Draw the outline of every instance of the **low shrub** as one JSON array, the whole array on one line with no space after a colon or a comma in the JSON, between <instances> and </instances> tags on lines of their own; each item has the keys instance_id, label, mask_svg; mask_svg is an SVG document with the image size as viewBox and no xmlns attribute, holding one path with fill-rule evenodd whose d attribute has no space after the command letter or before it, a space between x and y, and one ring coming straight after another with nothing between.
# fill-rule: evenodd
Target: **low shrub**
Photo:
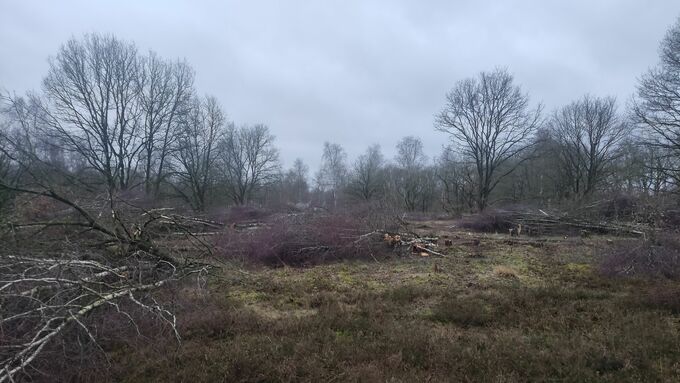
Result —
<instances>
[{"instance_id":1,"label":"low shrub","mask_svg":"<svg viewBox=\"0 0 680 383\"><path fill-rule=\"evenodd\" d=\"M673 280L680 280L680 238L669 234L663 234L651 239L643 239L632 242L623 242L612 247L604 255L599 266L600 273L607 276L662 277Z\"/></svg>"},{"instance_id":2,"label":"low shrub","mask_svg":"<svg viewBox=\"0 0 680 383\"><path fill-rule=\"evenodd\" d=\"M599 216L609 219L623 219L632 220L641 207L642 203L638 197L622 194L624 195L617 195L609 200L599 209L595 209Z\"/></svg>"},{"instance_id":3,"label":"low shrub","mask_svg":"<svg viewBox=\"0 0 680 383\"><path fill-rule=\"evenodd\" d=\"M406 219L411 222L420 222L436 220L445 220L450 218L450 216L446 214L441 213L427 212L408 212L405 216Z\"/></svg>"},{"instance_id":4,"label":"low shrub","mask_svg":"<svg viewBox=\"0 0 680 383\"><path fill-rule=\"evenodd\" d=\"M678 286L673 283L657 283L645 290L638 298L641 305L652 309L669 311L674 314L680 314L680 286Z\"/></svg>"},{"instance_id":5,"label":"low shrub","mask_svg":"<svg viewBox=\"0 0 680 383\"><path fill-rule=\"evenodd\" d=\"M510 267L499 265L500 266L495 266L492 271L494 275L500 278L516 279L518 278L518 274L516 270Z\"/></svg>"},{"instance_id":6,"label":"low shrub","mask_svg":"<svg viewBox=\"0 0 680 383\"><path fill-rule=\"evenodd\" d=\"M514 227L508 216L502 212L491 212L487 213L481 213L463 217L458 223L459 227L478 232L488 232L486 233L500 232L507 233L510 228Z\"/></svg>"},{"instance_id":7,"label":"low shrub","mask_svg":"<svg viewBox=\"0 0 680 383\"><path fill-rule=\"evenodd\" d=\"M259 227L248 230L229 230L217 239L216 247L222 256L248 263L263 264L271 266L302 266L316 264L331 260L368 258L390 254L391 248L385 245L379 233L369 234L374 230L366 223L352 214L332 213L307 213L280 216L268 219Z\"/></svg>"},{"instance_id":8,"label":"low shrub","mask_svg":"<svg viewBox=\"0 0 680 383\"><path fill-rule=\"evenodd\" d=\"M487 325L494 321L495 317L495 312L486 306L485 301L481 299L477 299L469 297L452 297L454 298L444 300L434 307L430 319L438 322L447 323L453 323L462 327L479 327Z\"/></svg>"},{"instance_id":9,"label":"low shrub","mask_svg":"<svg viewBox=\"0 0 680 383\"><path fill-rule=\"evenodd\" d=\"M13 214L17 222L37 222L46 221L55 218L55 212L60 212L65 210L63 205L53 199L44 196L24 195L19 195L14 200Z\"/></svg>"},{"instance_id":10,"label":"low shrub","mask_svg":"<svg viewBox=\"0 0 680 383\"><path fill-rule=\"evenodd\" d=\"M670 209L662 213L661 216L662 223L667 227L676 229L680 228L680 210L674 209L676 210Z\"/></svg>"},{"instance_id":11,"label":"low shrub","mask_svg":"<svg viewBox=\"0 0 680 383\"><path fill-rule=\"evenodd\" d=\"M402 304L411 303L416 301L421 298L427 298L435 293L429 288L428 288L414 284L404 284L390 290L388 290L382 295L387 299L396 303Z\"/></svg>"},{"instance_id":12,"label":"low shrub","mask_svg":"<svg viewBox=\"0 0 680 383\"><path fill-rule=\"evenodd\" d=\"M229 223L236 223L250 221L255 221L263 219L269 216L271 213L266 210L253 206L246 205L244 206L234 206L230 208L226 214L225 221Z\"/></svg>"}]
</instances>

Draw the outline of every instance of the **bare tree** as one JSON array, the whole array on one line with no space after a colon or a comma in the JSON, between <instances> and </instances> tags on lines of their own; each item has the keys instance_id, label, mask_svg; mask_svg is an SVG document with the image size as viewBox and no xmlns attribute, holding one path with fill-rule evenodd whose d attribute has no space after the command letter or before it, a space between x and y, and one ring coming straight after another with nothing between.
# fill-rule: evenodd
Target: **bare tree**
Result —
<instances>
[{"instance_id":1,"label":"bare tree","mask_svg":"<svg viewBox=\"0 0 680 383\"><path fill-rule=\"evenodd\" d=\"M176 163L176 175L180 185L173 185L180 194L195 210L200 211L204 210L209 189L213 185L216 172L216 165L219 157L218 148L220 142L226 134L226 118L214 97L209 96L202 99L194 98L192 106L187 115L182 118L173 157Z\"/></svg>"},{"instance_id":2,"label":"bare tree","mask_svg":"<svg viewBox=\"0 0 680 383\"><path fill-rule=\"evenodd\" d=\"M369 147L366 152L358 157L353 166L350 176L348 188L350 193L366 201L370 201L379 197L384 193L385 183L384 165L385 161L379 145L376 144Z\"/></svg>"},{"instance_id":3,"label":"bare tree","mask_svg":"<svg viewBox=\"0 0 680 383\"><path fill-rule=\"evenodd\" d=\"M648 145L666 152L675 158L680 158L680 19L667 33L660 46L660 62L658 66L648 71L640 80L637 91L637 97L633 99L631 111L633 120L647 133L643 137ZM676 184L680 182L680 166L677 166L677 161L669 161L670 167L662 169Z\"/></svg>"},{"instance_id":4,"label":"bare tree","mask_svg":"<svg viewBox=\"0 0 680 383\"><path fill-rule=\"evenodd\" d=\"M193 94L194 71L186 62L172 62L160 58L155 52L150 52L148 56L141 58L140 70L138 78L139 99L143 122L143 139L144 181L145 189L147 194L157 196L162 182L167 173L167 159L176 138L177 126L182 115L188 112Z\"/></svg>"},{"instance_id":5,"label":"bare tree","mask_svg":"<svg viewBox=\"0 0 680 383\"><path fill-rule=\"evenodd\" d=\"M12 185L15 182L10 179L12 172L12 165L10 156L5 153L5 152L10 150L8 143L5 138L10 134L11 119L8 116L11 106L5 101L10 101L1 94L0 95L0 182ZM11 196L11 192L4 190L0 190L0 214L6 202L10 200Z\"/></svg>"},{"instance_id":6,"label":"bare tree","mask_svg":"<svg viewBox=\"0 0 680 383\"><path fill-rule=\"evenodd\" d=\"M283 179L288 196L293 202L297 203L307 201L309 193L309 185L307 179L309 171L309 167L304 163L302 159L297 158L294 163L291 169L290 168L283 178Z\"/></svg>"},{"instance_id":7,"label":"bare tree","mask_svg":"<svg viewBox=\"0 0 680 383\"><path fill-rule=\"evenodd\" d=\"M221 145L221 157L220 168L226 184L226 192L234 203L240 205L247 204L259 189L275 180L279 172L280 167L278 151L274 146L274 137L269 131L268 127L261 124L250 126L243 126L239 128L232 127L227 133Z\"/></svg>"},{"instance_id":8,"label":"bare tree","mask_svg":"<svg viewBox=\"0 0 680 383\"><path fill-rule=\"evenodd\" d=\"M649 195L657 195L662 192L671 189L673 182L667 175L666 170L679 166L672 161L678 161L667 149L654 147L647 145L643 142L639 142L632 139L625 139L621 144L621 158L615 163L616 169L614 173L616 185L630 193L639 192Z\"/></svg>"},{"instance_id":9,"label":"bare tree","mask_svg":"<svg viewBox=\"0 0 680 383\"><path fill-rule=\"evenodd\" d=\"M342 147L338 144L325 142L323 150L321 166L316 176L316 183L318 188L323 192L330 192L332 200L333 207L337 207L337 194L345 185L347 178L347 167L346 163L347 157L346 153Z\"/></svg>"},{"instance_id":10,"label":"bare tree","mask_svg":"<svg viewBox=\"0 0 680 383\"><path fill-rule=\"evenodd\" d=\"M61 47L55 58L51 59L49 72L43 83L45 102L41 104L46 117L45 122L50 128L48 133L60 140L60 144L69 151L77 153L87 160L88 164L103 176L110 191L130 187L138 165L139 153L143 146L143 137L140 127L140 110L138 100L137 78L139 71L139 59L134 44L121 41L111 36L92 34L81 40L71 39Z\"/></svg>"},{"instance_id":11,"label":"bare tree","mask_svg":"<svg viewBox=\"0 0 680 383\"><path fill-rule=\"evenodd\" d=\"M580 100L574 102L556 111L549 121L551 131L559 145L559 155L564 178L569 188L571 195L578 198L592 194L607 174L613 162L619 156L618 145L629 131L628 125L618 115L616 109L616 102L613 97L599 98L586 95Z\"/></svg>"},{"instance_id":12,"label":"bare tree","mask_svg":"<svg viewBox=\"0 0 680 383\"><path fill-rule=\"evenodd\" d=\"M536 133L532 150L523 153L516 159L520 164L514 173L508 176L508 180L511 184L512 189L504 192L512 195L515 201L525 201L532 200L549 201L555 198L564 198L569 190L568 182L561 169L561 160L559 154L562 146L546 124Z\"/></svg>"},{"instance_id":13,"label":"bare tree","mask_svg":"<svg viewBox=\"0 0 680 383\"><path fill-rule=\"evenodd\" d=\"M426 212L431 211L437 199L438 182L435 166L428 165L419 173L419 184L420 192L418 200L418 209L422 212Z\"/></svg>"},{"instance_id":14,"label":"bare tree","mask_svg":"<svg viewBox=\"0 0 680 383\"><path fill-rule=\"evenodd\" d=\"M396 148L397 150L397 154L395 158L397 164L401 167L415 169L425 166L428 157L425 155L422 141L418 138L414 136L405 136L397 144Z\"/></svg>"},{"instance_id":15,"label":"bare tree","mask_svg":"<svg viewBox=\"0 0 680 383\"><path fill-rule=\"evenodd\" d=\"M483 72L476 78L469 78L461 81L446 95L446 105L436 118L435 126L437 130L449 134L451 140L465 157L469 158L476 166L477 207L482 211L488 204L490 195L500 180L512 172L516 166L510 166L502 172L498 170L512 158L530 146L530 140L540 121L541 106L530 110L528 94L523 94L519 86L513 84L513 76L505 70L498 69L492 72Z\"/></svg>"},{"instance_id":16,"label":"bare tree","mask_svg":"<svg viewBox=\"0 0 680 383\"><path fill-rule=\"evenodd\" d=\"M424 170L427 162L427 158L424 152L422 141L418 138L413 136L406 136L397 143L397 153L395 160L397 167L393 170L392 177L394 188L402 201L406 209L410 211L420 208L423 204L422 200L425 196L424 189L428 184L424 178L425 174Z\"/></svg>"},{"instance_id":17,"label":"bare tree","mask_svg":"<svg viewBox=\"0 0 680 383\"><path fill-rule=\"evenodd\" d=\"M59 141L48 135L44 135L45 129L44 122L45 118L41 106L36 104L33 98L28 99L6 95L1 95L0 100L0 112L5 123L0 133L0 158L4 159L4 173L0 179L11 185L16 184L29 174L28 170L40 172L45 179L51 179L64 176L74 169L63 149L59 145ZM21 160L23 165L19 167L15 166L16 160ZM82 184L81 180L77 180Z\"/></svg>"},{"instance_id":18,"label":"bare tree","mask_svg":"<svg viewBox=\"0 0 680 383\"><path fill-rule=\"evenodd\" d=\"M446 211L457 214L474 207L474 202L475 198L474 191L474 167L458 158L454 150L451 146L446 146L437 161L436 175L442 186L442 206Z\"/></svg>"}]
</instances>

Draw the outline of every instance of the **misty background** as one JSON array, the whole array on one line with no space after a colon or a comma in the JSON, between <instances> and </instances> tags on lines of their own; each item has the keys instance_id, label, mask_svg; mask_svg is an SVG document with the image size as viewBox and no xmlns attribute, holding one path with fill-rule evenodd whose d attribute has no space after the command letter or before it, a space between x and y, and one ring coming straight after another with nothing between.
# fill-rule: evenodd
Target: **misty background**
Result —
<instances>
[{"instance_id":1,"label":"misty background","mask_svg":"<svg viewBox=\"0 0 680 383\"><path fill-rule=\"evenodd\" d=\"M20 94L38 88L48 69L48 57L55 54L62 43L89 32L108 33L136 43L141 53L151 49L167 58L184 58L196 69L196 86L202 92L215 95L231 120L237 124L262 122L271 128L285 168L299 156L314 170L319 164L324 141L340 143L353 159L371 143L379 143L388 159L394 156L396 142L405 135L420 136L430 158L438 155L447 137L433 129L433 117L444 105L444 94L459 80L499 67L507 68L535 104L541 101L549 111L587 94L616 97L622 110L635 89L638 77L658 61L657 46L680 12L678 1L572 1L568 2L520 1L497 3L482 1L330 1L318 2L296 1L190 1L0 1L0 88Z\"/></svg>"}]
</instances>

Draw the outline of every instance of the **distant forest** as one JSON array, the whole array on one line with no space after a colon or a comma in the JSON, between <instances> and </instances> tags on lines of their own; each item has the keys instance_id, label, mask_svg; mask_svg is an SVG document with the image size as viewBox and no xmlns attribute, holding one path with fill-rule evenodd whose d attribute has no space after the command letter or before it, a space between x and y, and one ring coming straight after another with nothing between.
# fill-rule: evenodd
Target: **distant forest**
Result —
<instances>
[{"instance_id":1,"label":"distant forest","mask_svg":"<svg viewBox=\"0 0 680 383\"><path fill-rule=\"evenodd\" d=\"M228 106L194 88L194 71L189 63L140 52L135 44L109 35L92 34L67 41L49 61L49 69L39 91L22 96L6 92L2 95L0 129L0 200L5 206L19 190L42 183L118 195L142 197L149 203L183 205L199 212L222 206L251 204L271 208L336 208L360 203L411 211L460 213L483 210L492 205L535 204L543 206L580 203L613 196L658 197L677 191L680 169L680 24L673 26L661 43L659 65L641 75L636 94L631 100L619 100L607 95L586 95L555 110L545 111L515 80L507 69L498 69L458 81L447 94L432 124L447 144L441 153L425 153L419 137L405 136L397 143L395 158L384 158L379 142L369 146L358 158L350 159L341 145L325 141L320 168L313 171L299 158L289 170L281 167L276 141L269 128L261 124L238 125L228 119Z\"/></svg>"}]
</instances>

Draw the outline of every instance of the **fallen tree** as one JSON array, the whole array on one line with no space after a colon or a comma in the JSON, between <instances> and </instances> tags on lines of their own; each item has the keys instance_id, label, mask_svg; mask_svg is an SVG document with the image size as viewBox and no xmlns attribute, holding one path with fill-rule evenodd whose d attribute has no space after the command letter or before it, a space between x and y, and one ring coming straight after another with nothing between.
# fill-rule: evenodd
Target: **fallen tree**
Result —
<instances>
[{"instance_id":1,"label":"fallen tree","mask_svg":"<svg viewBox=\"0 0 680 383\"><path fill-rule=\"evenodd\" d=\"M35 366L39 360L45 360L43 353L62 339L66 347L83 347L82 336L101 351L95 333L88 324L88 318L98 311L113 310L127 319L132 327L138 328L135 315L126 308L135 307L153 315L172 330L178 342L182 339L177 331L174 314L155 299L154 291L194 276L201 283L212 266L202 260L211 253L211 248L192 232L198 227L220 226L215 222L170 214L164 209L146 210L110 193L92 193L67 177L56 177L57 171L45 166L38 157L21 146L14 146L11 152L6 145L0 147L20 175L11 181L0 179L0 191L55 201L60 207L58 216L35 222L11 221L4 225L0 237L0 382L13 382L39 373ZM185 234L182 238L167 239L167 231ZM68 339L63 337L75 331L81 335Z\"/></svg>"},{"instance_id":2,"label":"fallen tree","mask_svg":"<svg viewBox=\"0 0 680 383\"><path fill-rule=\"evenodd\" d=\"M37 193L50 196L72 207L77 219L68 222L28 224L33 228L52 224L77 228L78 232L70 233L76 236L80 234L92 250L67 252L55 245L56 251L32 250L30 246L21 245L12 249L4 248L0 257L0 344L0 382L13 381L18 374L26 372L27 367L37 359L45 348L72 327L79 328L95 345L97 340L88 327L86 319L95 311L107 308L113 309L127 317L134 327L135 318L123 309L123 301L148 311L172 328L179 342L180 336L176 329L174 315L155 300L151 292L164 286L178 282L191 276L204 277L212 266L194 259L183 253L166 248L153 238L160 235L155 223L166 227L177 222L177 218L164 221L165 217L146 211L137 216L145 218L137 222L125 218L114 209L107 223L96 218L76 203L52 190L39 192L0 184L0 186L18 192ZM180 221L173 229L185 233L184 241L200 255L210 251L203 242L185 228ZM25 238L35 233L23 233L16 238L17 232L10 231L17 244L31 243ZM11 224L7 227L27 226L20 224Z\"/></svg>"},{"instance_id":3,"label":"fallen tree","mask_svg":"<svg viewBox=\"0 0 680 383\"><path fill-rule=\"evenodd\" d=\"M123 301L148 311L172 328L178 341L182 339L176 329L174 315L155 300L152 291L192 276L204 277L212 266L183 253L167 248L160 242L154 239L161 235L155 224L165 227L173 225L174 230L185 234L184 241L195 250L192 254L199 255L211 252L203 241L188 231L177 217L171 219L147 210L138 215L139 221L129 220L114 209L106 221L97 218L75 202L52 190L39 191L8 186L0 183L0 187L14 191L50 196L72 208L75 218L68 222L25 224L8 224L9 228L24 226L34 228L53 225L77 228L78 232L69 232L68 236L81 236L83 244L88 243L89 250L66 251L57 245L54 252L41 249L32 250L26 237L36 233L17 234L13 229L4 234L13 236L14 248L4 248L0 257L0 344L0 382L13 381L18 374L25 373L28 366L36 360L47 346L73 327L79 328L94 344L98 342L85 321L94 311L108 308L126 316L134 327L135 318L123 309Z\"/></svg>"},{"instance_id":4,"label":"fallen tree","mask_svg":"<svg viewBox=\"0 0 680 383\"><path fill-rule=\"evenodd\" d=\"M121 309L120 301L126 300L155 315L172 329L178 341L181 339L176 327L175 316L156 302L149 292L195 273L207 271L205 266L197 268L181 268L138 250L124 260L113 265L90 260L33 258L18 256L0 256L0 303L3 314L0 320L3 347L0 353L0 382L13 381L15 376L26 369L40 354L48 344L72 326L79 327L95 345L97 340L84 321L90 313L105 306L112 308L125 315L134 325L134 317Z\"/></svg>"}]
</instances>

